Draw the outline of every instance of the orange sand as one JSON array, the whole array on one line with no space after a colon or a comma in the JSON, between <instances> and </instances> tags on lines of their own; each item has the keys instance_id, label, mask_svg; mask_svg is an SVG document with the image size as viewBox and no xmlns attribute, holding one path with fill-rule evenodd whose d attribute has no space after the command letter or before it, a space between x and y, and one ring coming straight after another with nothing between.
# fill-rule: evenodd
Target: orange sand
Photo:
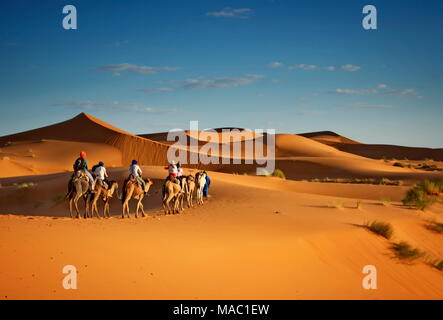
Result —
<instances>
[{"instance_id":1,"label":"orange sand","mask_svg":"<svg viewBox=\"0 0 443 320\"><path fill-rule=\"evenodd\" d=\"M395 167L391 164L338 150L334 145L326 144L311 137L281 134L277 136L277 165L290 179L380 177L404 180L406 186L359 185L355 184L317 183L232 174L253 171L251 167L244 165L211 166L211 198L203 206L187 209L182 214L165 216L161 208L160 186L166 173L163 167L168 144L161 141L162 136L142 137L129 134L88 115L83 114L63 123L15 135L0 138L0 254L3 258L0 268L0 299L9 299L312 299L443 299L443 274L426 263L426 259L443 259L442 235L426 230L425 225L430 219L442 222L443 204L438 204L425 212L407 209L399 203L412 181L428 178L443 178L442 173ZM121 220L121 203L115 198L111 203L112 219L71 220L68 216L67 203L60 200L65 193L72 162L80 149L88 152L91 164L100 160L107 162L111 178L121 183L127 175L127 161L135 157L142 161L144 176L152 178L155 182L143 204L149 213L147 218ZM427 252L427 257L412 264L402 263L392 255L390 244L402 239ZM375 235L363 228L364 223L375 219L392 223L395 237L390 241ZM75 265L78 271L78 290L63 290L62 285L64 265ZM378 271L378 290L364 290L362 286L364 265L375 265ZM392 202L386 206L381 205L380 198L389 198ZM366 145L341 139L341 143L362 146ZM356 210L357 199L362 201L361 208ZM132 201L130 206L132 215L136 206ZM340 202L344 208L336 208L334 204ZM419 159L421 149L414 149Z\"/></svg>"}]
</instances>

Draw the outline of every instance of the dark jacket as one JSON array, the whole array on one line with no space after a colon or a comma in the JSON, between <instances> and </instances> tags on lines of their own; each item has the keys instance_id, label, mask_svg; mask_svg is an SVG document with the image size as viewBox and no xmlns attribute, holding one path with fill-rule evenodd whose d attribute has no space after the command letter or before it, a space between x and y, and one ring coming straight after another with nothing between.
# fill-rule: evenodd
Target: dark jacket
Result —
<instances>
[{"instance_id":1,"label":"dark jacket","mask_svg":"<svg viewBox=\"0 0 443 320\"><path fill-rule=\"evenodd\" d=\"M88 163L86 159L83 159L79 157L80 158L77 158L73 165L74 171L80 171L87 170L88 168Z\"/></svg>"}]
</instances>

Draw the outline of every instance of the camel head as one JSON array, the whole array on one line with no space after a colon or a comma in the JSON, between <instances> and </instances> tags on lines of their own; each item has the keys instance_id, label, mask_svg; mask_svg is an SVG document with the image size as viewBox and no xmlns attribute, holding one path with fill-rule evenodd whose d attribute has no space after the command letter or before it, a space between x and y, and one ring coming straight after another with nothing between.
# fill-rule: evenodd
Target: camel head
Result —
<instances>
[{"instance_id":1,"label":"camel head","mask_svg":"<svg viewBox=\"0 0 443 320\"><path fill-rule=\"evenodd\" d=\"M116 192L118 193L118 184L117 182L113 180L114 181L110 181L109 194L112 198L113 193Z\"/></svg>"},{"instance_id":2,"label":"camel head","mask_svg":"<svg viewBox=\"0 0 443 320\"><path fill-rule=\"evenodd\" d=\"M148 192L151 186L152 184L153 186L153 181L150 179L148 178L144 180L146 184L146 188L145 192Z\"/></svg>"}]
</instances>

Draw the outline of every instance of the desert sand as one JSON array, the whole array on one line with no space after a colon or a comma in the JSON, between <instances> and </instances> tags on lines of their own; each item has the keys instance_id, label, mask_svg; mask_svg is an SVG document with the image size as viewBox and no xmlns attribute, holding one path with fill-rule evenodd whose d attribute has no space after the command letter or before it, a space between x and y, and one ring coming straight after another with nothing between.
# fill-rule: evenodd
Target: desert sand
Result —
<instances>
[{"instance_id":1,"label":"desert sand","mask_svg":"<svg viewBox=\"0 0 443 320\"><path fill-rule=\"evenodd\" d=\"M187 209L181 214L165 216L161 207L161 184L165 177L166 153L170 143L166 141L166 133L132 135L87 114L81 114L73 119L50 126L0 138L0 254L3 258L0 268L0 299L443 299L443 273L427 263L429 259L443 259L442 235L426 229L426 223L431 220L442 222L443 206L440 202L424 212L404 207L401 202L405 192L416 181L427 179L443 179L443 172L396 167L381 158L421 160L430 158L440 167L442 149L433 149L368 145L328 132L298 135L281 133L276 136L276 167L284 171L287 179L254 176L255 167L248 165L213 165L206 167L211 178L210 197L204 205ZM111 178L121 184L128 174L127 164L134 158L141 162L144 176L154 180L150 194L143 202L149 217L136 219L120 219L121 203L117 198L111 201L112 219L70 219L67 204L63 199L74 161L80 149L86 151L91 165L101 160L105 161ZM392 243L404 240L426 252L426 256L411 263L405 263L396 258L390 248ZM401 185L392 185L312 182L307 180L327 178L335 179L384 178L403 181ZM388 222L394 227L394 237L389 241L372 233L362 226L373 219ZM78 272L78 290L64 290L62 286L64 265L75 265ZM367 265L375 265L378 273L378 289L364 290L362 268ZM200 167L188 167L184 173L195 173ZM130 202L132 218L136 204ZM381 199L390 199L384 206ZM237 143L244 142L239 135Z\"/></svg>"}]
</instances>

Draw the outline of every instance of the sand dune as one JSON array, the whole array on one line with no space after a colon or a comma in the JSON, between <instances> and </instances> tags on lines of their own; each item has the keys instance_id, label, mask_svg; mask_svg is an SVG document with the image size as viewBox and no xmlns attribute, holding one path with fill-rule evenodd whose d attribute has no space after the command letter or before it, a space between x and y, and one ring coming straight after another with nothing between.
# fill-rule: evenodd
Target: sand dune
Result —
<instances>
[{"instance_id":1,"label":"sand dune","mask_svg":"<svg viewBox=\"0 0 443 320\"><path fill-rule=\"evenodd\" d=\"M63 141L68 141L106 144L118 150L121 155L121 163L129 163L132 159L136 158L145 164L154 164L167 163L166 158L167 146L154 141L142 138L125 132L85 113L81 113L73 119L46 127L12 135L6 136L0 138L0 145L4 145L9 142L26 141L32 141L44 139ZM74 149L72 156L74 161L80 149Z\"/></svg>"},{"instance_id":2,"label":"sand dune","mask_svg":"<svg viewBox=\"0 0 443 320\"><path fill-rule=\"evenodd\" d=\"M52 173L69 170L79 151L84 150L88 152L91 164L101 160L109 166L117 166L128 165L132 159L137 159L142 165L167 165L166 154L171 142L165 141L167 133L138 136L128 133L89 115L83 113L70 120L42 128L0 138L1 156L10 160L0 160L0 166L5 169L0 172L0 177L35 174ZM326 135L342 141L347 141L346 146L363 147L367 146L329 132L321 132L305 135L279 134L275 135L276 168L283 170L289 179L340 178L361 178L365 177L378 178L382 177L408 180L430 178L437 178L441 175L404 168L396 168L391 164L373 160L348 152L342 151L331 145L323 143ZM228 173L255 174L256 165L245 164L244 160L254 157L254 148L248 148L247 144L252 145L259 136L255 135L248 136L249 131L241 131L233 134L233 142L228 146L229 154L223 154L223 143L207 143L204 137L193 138L188 135L187 146L183 147L189 158L190 150L189 145L194 141L201 149L205 144L219 150L219 155L228 159L228 164L223 164L220 157L219 164L199 165L188 165L188 167L197 168ZM233 150L240 149L241 164L233 164ZM209 140L214 137L220 138L220 129L215 133L208 133ZM323 140L316 141L321 136Z\"/></svg>"},{"instance_id":3,"label":"sand dune","mask_svg":"<svg viewBox=\"0 0 443 320\"><path fill-rule=\"evenodd\" d=\"M428 231L424 226L427 219L438 218L443 209L441 204L424 214L401 208L396 202L404 191L403 187L341 185L331 188L323 184L297 182L265 177L236 176L214 172L210 174L214 182L211 191L212 196L204 206L191 209L180 215L165 217L159 209L159 196L155 192L164 173L162 167L142 167L145 173L156 180L151 196L144 201L149 210L149 218L126 220L121 219L77 221L62 217L67 215L66 203L52 203L48 199L38 206L31 204L38 199L45 199L63 190L63 183L68 173L42 176L29 176L38 184L34 192L26 192L15 200L15 208L22 208L22 212L15 212L13 207L2 201L0 207L12 213L22 213L28 216L0 216L0 255L8 257L7 263L2 264L0 275L0 295L9 299L20 298L79 298L214 299L305 299L310 298L333 299L442 299L443 279L440 272L420 261L410 265L401 263L393 257L388 241L372 234L360 226L367 221L376 219L391 222L395 229L395 241L405 240L426 251L433 257L442 257L441 236ZM65 264L77 265L79 272L79 290L67 291L60 288L61 270ZM368 264L376 265L381 279L377 290L367 291L362 288L362 267ZM377 200L378 194L391 195L393 203L386 207ZM110 169L113 178L121 179L127 174L124 168ZM23 177L0 180L4 185L27 180ZM340 199L344 206L342 210L331 207L331 203ZM117 215L121 205L114 199L111 210ZM363 201L361 209L355 209L356 195ZM43 217L44 213L61 218ZM34 217L28 217L32 212L39 213Z\"/></svg>"},{"instance_id":4,"label":"sand dune","mask_svg":"<svg viewBox=\"0 0 443 320\"><path fill-rule=\"evenodd\" d=\"M100 161L105 161L107 166L111 167L122 165L122 156L120 151L116 148L106 144L55 140L51 140L41 139L42 140L13 142L0 150L0 158L5 158L9 160L0 160L0 170L0 177L16 176L20 175L39 174L50 173L64 171L71 171L73 162L78 153L83 150L89 155L89 159L91 166ZM14 166L16 170L7 169L7 165Z\"/></svg>"},{"instance_id":5,"label":"sand dune","mask_svg":"<svg viewBox=\"0 0 443 320\"><path fill-rule=\"evenodd\" d=\"M363 144L329 131L322 132L318 132L299 134L303 136L333 147L344 152L358 155L369 158L378 159L386 158L389 159L401 159L418 160L433 159L439 161L443 161L443 149L422 148L416 147L409 147L393 145L371 144Z\"/></svg>"},{"instance_id":6,"label":"sand dune","mask_svg":"<svg viewBox=\"0 0 443 320\"><path fill-rule=\"evenodd\" d=\"M330 131L320 131L318 132L314 132L298 134L299 135L305 137L327 144L341 143L348 144L360 144L360 142L355 141L346 137L340 135L334 132Z\"/></svg>"},{"instance_id":7,"label":"sand dune","mask_svg":"<svg viewBox=\"0 0 443 320\"><path fill-rule=\"evenodd\" d=\"M209 200L202 206L189 209L178 215L165 216L161 207L161 188L165 175L166 153L170 144L165 141L166 133L161 133L138 136L125 132L87 114L81 114L73 119L50 126L0 138L0 255L6 258L0 267L0 299L96 299L140 298L150 299L441 299L443 295L443 279L440 272L426 263L426 259L443 259L442 236L425 228L429 220L442 221L443 206L440 202L424 213L403 207L400 201L412 183L417 180L443 178L443 173L396 167L374 156L379 150L329 132L299 135L276 134L276 168L282 169L289 180L255 176L255 166L244 164L215 164L199 167L208 169L212 180ZM120 220L121 202L115 197L111 202L111 219L71 220L69 216L65 195L72 163L81 149L87 152L91 164L101 160L106 162L111 179L121 184L128 174L128 164L134 157L141 162L144 175L155 182L143 203L149 218ZM404 181L402 186L293 181L324 177L335 178L388 178ZM411 265L400 262L390 249L391 243L405 240L428 254ZM391 242L375 235L363 228L364 223L374 220L390 222L394 227L394 237ZM63 265L74 264L79 272L79 290L62 290L61 283ZM380 278L378 290L362 289L363 266L376 265ZM233 138L242 151L240 159L251 157L244 146L251 141L238 134ZM417 156L423 156L426 150L408 148ZM361 155L352 148L362 148L368 155ZM197 168L187 168L185 174L195 173ZM132 217L136 206L132 201L130 207ZM390 199L389 205L383 205L381 199ZM206 142L200 138L197 142L202 147Z\"/></svg>"}]
</instances>

